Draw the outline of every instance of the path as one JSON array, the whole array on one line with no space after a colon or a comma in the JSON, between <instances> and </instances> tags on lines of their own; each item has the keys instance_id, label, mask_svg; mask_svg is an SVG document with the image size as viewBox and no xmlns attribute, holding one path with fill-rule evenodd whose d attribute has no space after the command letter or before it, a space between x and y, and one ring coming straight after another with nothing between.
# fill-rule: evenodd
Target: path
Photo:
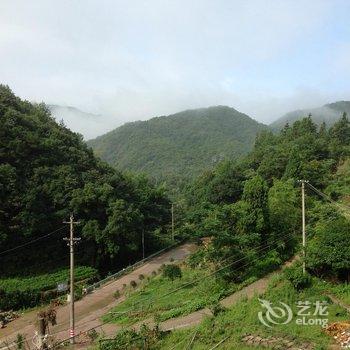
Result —
<instances>
[{"instance_id":1,"label":"path","mask_svg":"<svg viewBox=\"0 0 350 350\"><path fill-rule=\"evenodd\" d=\"M137 281L140 274L147 276L151 275L153 271L158 270L163 263L168 263L174 259L174 261L182 261L192 252L197 248L194 244L187 243L175 248L152 259L130 273L104 285L75 303L76 325L76 333L90 329L100 324L99 318L107 312L118 303L124 299L116 301L113 295L115 291L123 288L123 284L129 285L132 280ZM30 339L33 335L35 331L35 323L38 310L26 313L21 317L6 325L5 329L0 329L0 342L12 342L19 332ZM57 317L58 325L51 327L51 333L55 333L55 337L61 340L68 337L69 319L69 305L65 305L57 308ZM106 325L107 332L111 332L116 330L115 325Z\"/></svg>"},{"instance_id":2,"label":"path","mask_svg":"<svg viewBox=\"0 0 350 350\"><path fill-rule=\"evenodd\" d=\"M297 258L293 258L285 263L281 269L269 274L236 292L221 300L220 303L223 307L229 307L233 305L243 298L251 299L255 295L261 295L266 292L267 288L272 277L274 275L282 269L292 264ZM201 323L206 316L212 315L211 311L207 308L205 308L187 315L170 319L160 323L159 326L161 330L166 331L195 326ZM120 327L114 324L105 324L98 328L98 330L103 332L108 337L112 337ZM152 318L138 322L131 327L137 330L143 323L151 327L156 326Z\"/></svg>"}]
</instances>

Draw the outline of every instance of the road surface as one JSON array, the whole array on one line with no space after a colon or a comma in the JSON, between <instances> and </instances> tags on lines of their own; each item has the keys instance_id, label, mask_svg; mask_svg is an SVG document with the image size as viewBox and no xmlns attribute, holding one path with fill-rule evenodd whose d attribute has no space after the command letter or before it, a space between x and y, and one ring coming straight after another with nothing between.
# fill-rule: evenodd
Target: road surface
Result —
<instances>
[{"instance_id":1,"label":"road surface","mask_svg":"<svg viewBox=\"0 0 350 350\"><path fill-rule=\"evenodd\" d=\"M173 260L176 261L182 261L197 248L194 244L187 243L175 248L152 259L130 273L104 285L75 303L76 327L76 334L83 331L93 328L101 323L100 317L123 300L123 298L116 300L113 295L116 290L121 290L124 284L129 285L132 280L137 281L140 274L146 276L150 276L152 272L158 270L162 264L169 263ZM37 310L23 314L25 315L7 324L5 328L0 330L0 344L6 342L11 343L16 337L18 333L23 334L30 343L36 329ZM69 337L69 305L65 305L57 308L57 325L50 328L50 333L55 335L55 339L62 340ZM109 334L119 329L114 325L104 325Z\"/></svg>"}]
</instances>

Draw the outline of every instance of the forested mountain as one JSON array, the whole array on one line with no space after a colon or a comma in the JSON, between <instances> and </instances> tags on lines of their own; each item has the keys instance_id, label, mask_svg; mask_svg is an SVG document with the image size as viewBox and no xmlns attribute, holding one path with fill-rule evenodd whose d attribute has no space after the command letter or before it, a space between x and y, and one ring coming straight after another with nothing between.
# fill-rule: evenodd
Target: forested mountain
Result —
<instances>
[{"instance_id":1,"label":"forested mountain","mask_svg":"<svg viewBox=\"0 0 350 350\"><path fill-rule=\"evenodd\" d=\"M308 116L310 114L312 115L312 119L315 123L319 125L324 122L329 126L333 125L340 117L344 112L350 115L350 101L339 101L333 103L327 104L321 107L308 109L296 110L288 113L270 124L270 127L276 130L280 130L284 127L286 123L292 124L296 121Z\"/></svg>"},{"instance_id":2,"label":"forested mountain","mask_svg":"<svg viewBox=\"0 0 350 350\"><path fill-rule=\"evenodd\" d=\"M168 182L191 178L210 168L223 159L236 159L245 154L252 148L257 133L266 127L246 115L228 107L222 106L212 107L185 111L169 116L157 117L147 121L140 121L126 124L87 143L93 148L95 153L110 164L119 169L126 169L145 173L156 179L167 180Z\"/></svg>"},{"instance_id":3,"label":"forested mountain","mask_svg":"<svg viewBox=\"0 0 350 350\"><path fill-rule=\"evenodd\" d=\"M108 126L103 121L103 116L90 113L84 112L74 107L49 104L48 107L53 117L59 122L63 120L64 124L70 129L74 131L82 134L86 140L91 139L106 132L108 130Z\"/></svg>"},{"instance_id":4,"label":"forested mountain","mask_svg":"<svg viewBox=\"0 0 350 350\"><path fill-rule=\"evenodd\" d=\"M321 276L332 276L347 281L350 276L349 246L350 240L348 233L350 225L343 215L345 209L348 219L350 211L344 204L349 204L350 178L350 123L345 113L331 128L319 127L308 117L283 128L278 134L267 131L262 132L257 139L253 150L242 160L238 162L226 161L197 178L193 184L187 188L187 203L183 224L178 226L179 234L190 235L213 236L213 249L207 258L219 262L223 259L252 261L248 268L241 271L241 276L235 272L239 265L233 265L225 274L231 278L240 279L250 273L255 273L268 266L277 265L293 252L300 237L300 179L308 180L312 186L307 185L307 223L308 241L307 264L309 271ZM267 245L271 248L269 254L257 252L257 247ZM321 196L311 186L326 194ZM323 255L318 254L322 249ZM329 196L330 200L325 200Z\"/></svg>"},{"instance_id":5,"label":"forested mountain","mask_svg":"<svg viewBox=\"0 0 350 350\"><path fill-rule=\"evenodd\" d=\"M0 272L8 274L46 269L51 270L67 263L67 248L62 239L68 232L68 227L62 223L68 219L71 211L80 222L76 229L77 235L82 236L82 242L77 249L78 262L104 269L116 269L122 265L141 257L141 233L144 232L148 251L159 248L162 243L162 234L165 226L169 221L170 205L161 188L155 188L144 178L127 175L115 170L94 156L92 150L87 147L80 135L72 132L62 124L56 122L45 105L35 105L17 98L7 86L0 86ZM26 248L12 251L12 249L50 233L59 230L46 239L40 240Z\"/></svg>"},{"instance_id":6,"label":"forested mountain","mask_svg":"<svg viewBox=\"0 0 350 350\"><path fill-rule=\"evenodd\" d=\"M166 334L145 328L139 332L127 331L117 333L114 340L109 339L98 349L107 350L123 347L140 349L151 337L153 349L171 349L185 339L198 349L216 348L224 342L221 348L232 349L260 347L263 333L266 340L266 348L271 346L271 340L278 335L283 349L289 347L281 341L289 337L301 344L307 340L314 348L327 349L334 334L326 331L344 325L343 307L339 308L339 303L349 303L350 257L350 206L344 205L349 202L350 180L350 123L345 114L332 127L317 126L310 118L302 119L276 133L265 131L259 135L252 151L245 158L235 161L223 161L213 169L200 176L186 191L187 199L182 221L177 220L177 234L183 237L205 237L205 243L191 255L185 264L165 267L161 276L152 279L142 287L142 291L134 293L105 316L104 320L122 325L137 324L152 317L162 321L182 315L183 330ZM274 319L269 326L259 315L265 312L261 304L276 305L281 302L290 305L291 315L297 315L301 305L313 305L308 300L325 300L322 305L327 305L326 320L324 324L305 323L301 327L292 319L279 325ZM306 195L306 235L305 260L301 244L301 179L310 181L304 183ZM201 320L197 315L206 308L211 311L210 318L204 318L199 326L188 327L187 319ZM241 340L247 334L258 334L256 343ZM134 304L145 312L139 318L135 318ZM165 309L163 296L168 296ZM301 262L306 262L304 273ZM230 306L227 300L234 300Z\"/></svg>"}]
</instances>

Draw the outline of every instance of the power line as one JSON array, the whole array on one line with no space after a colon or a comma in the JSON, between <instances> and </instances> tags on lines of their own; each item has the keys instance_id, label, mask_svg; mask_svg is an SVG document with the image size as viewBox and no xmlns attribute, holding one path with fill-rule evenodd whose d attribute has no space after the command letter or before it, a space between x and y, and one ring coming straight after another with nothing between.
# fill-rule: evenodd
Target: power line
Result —
<instances>
[{"instance_id":1,"label":"power line","mask_svg":"<svg viewBox=\"0 0 350 350\"><path fill-rule=\"evenodd\" d=\"M172 294L190 285L194 284L215 274L221 271L246 258L244 257L228 264L201 278L185 284L169 292L159 296L157 300ZM265 250L270 247L274 244L280 239L276 237L276 240L274 240L269 244L260 247L255 251L257 252ZM255 261L258 261L262 258L258 257L249 261L245 264L238 267L235 271L242 269L246 267ZM87 332L97 328L109 323L109 321L105 321L92 328L83 332ZM293 235L288 234L279 238L283 238L290 237L285 241L288 242L296 237ZM79 324L79 326L83 326L83 325L101 317L96 317L87 321L83 323ZM128 309L124 311L126 313L132 311L138 311L134 307ZM147 298L145 298L134 304L134 306L139 304L143 302ZM66 341L70 339L68 338L58 344L64 343ZM62 332L61 330L57 332L53 333L53 335ZM62 324L69 323L66 322Z\"/></svg>"},{"instance_id":2,"label":"power line","mask_svg":"<svg viewBox=\"0 0 350 350\"><path fill-rule=\"evenodd\" d=\"M91 328L81 333L86 333L90 331L98 328L101 327L106 324L110 322L107 321L103 321L98 325ZM255 258L257 259L253 259L246 264L241 266L236 270L238 270L247 266L251 263L251 262L260 260L260 258ZM71 338L66 338L53 346L53 349L69 340ZM204 277L205 278L206 278L222 270L224 268L221 268ZM80 326L97 319L101 317L97 317L83 323ZM169 295L170 293L166 294L164 294L159 297L158 300L163 297ZM287 240L287 242L296 237L292 236ZM189 285L187 284L186 284L181 287L183 288ZM230 265L225 266L225 268L228 267L234 263L228 264ZM264 247L266 250L267 246L271 246L271 244ZM175 292L179 289L176 289L171 292ZM192 284L196 282L199 280L195 280ZM79 335L75 335L74 337L78 336ZM282 236L284 237L288 236L286 235L287 236ZM59 333L57 332L58 333L53 333L55 334ZM131 310L133 309L128 309Z\"/></svg>"},{"instance_id":3,"label":"power line","mask_svg":"<svg viewBox=\"0 0 350 350\"><path fill-rule=\"evenodd\" d=\"M317 194L323 198L327 200L338 207L340 209L344 211L349 211L350 209L350 207L344 204L338 202L334 200L330 197L316 188L308 182L305 183L309 186L309 188L312 190ZM348 215L350 215L349 213L345 213Z\"/></svg>"},{"instance_id":4,"label":"power line","mask_svg":"<svg viewBox=\"0 0 350 350\"><path fill-rule=\"evenodd\" d=\"M6 254L6 253L14 251L27 246L38 241L48 237L56 233L65 228L64 226L60 228L45 235L37 238L33 240L23 244L9 249L4 251L0 252L0 255Z\"/></svg>"}]
</instances>

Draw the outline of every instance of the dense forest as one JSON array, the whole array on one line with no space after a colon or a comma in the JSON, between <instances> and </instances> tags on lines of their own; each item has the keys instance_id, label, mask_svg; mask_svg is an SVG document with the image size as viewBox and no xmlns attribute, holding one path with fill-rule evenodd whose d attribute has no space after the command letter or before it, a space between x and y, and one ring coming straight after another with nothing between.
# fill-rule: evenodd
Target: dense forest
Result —
<instances>
[{"instance_id":1,"label":"dense forest","mask_svg":"<svg viewBox=\"0 0 350 350\"><path fill-rule=\"evenodd\" d=\"M58 123L44 104L34 104L18 99L7 86L0 86L0 193L2 200L0 204L0 267L2 288L7 291L2 308L18 308L22 305L33 306L41 300L41 290L52 288L58 280L68 275L68 249L63 239L68 233L68 226L64 223L72 212L80 223L75 227L76 235L82 237L76 256L82 278L94 279L98 272L103 274L118 269L142 257L142 234L145 238L146 254L170 244L171 203L166 194L167 187L155 185L143 175L136 175L116 170L96 156L79 134L71 132L62 122ZM348 206L350 185L350 124L345 112L330 128L324 123L319 126L309 117L300 120L276 133L256 124L258 131L252 151L236 160L222 160L210 169L204 166L202 174L185 184L174 206L176 236L178 240L208 237L211 243L206 250L201 249L191 257L191 264L218 268L223 281L239 284L260 276L275 268L300 249L300 179L308 180L307 191L307 244L306 258L308 272L325 278L330 277L344 281L350 278ZM224 115L214 117L225 126L231 111L221 106ZM34 286L29 293L27 286L19 299L16 290L30 282ZM235 145L226 145L228 154L236 152ZM243 122L256 123L243 115ZM203 115L199 113L198 122L203 120ZM205 120L213 120L209 114ZM22 276L19 280L9 278ZM220 281L220 288L226 284Z\"/></svg>"},{"instance_id":2,"label":"dense forest","mask_svg":"<svg viewBox=\"0 0 350 350\"><path fill-rule=\"evenodd\" d=\"M56 122L45 105L30 103L17 98L7 86L0 86L0 271L2 275L25 274L46 270L51 272L55 268L68 265L68 249L62 238L68 235L69 227L63 223L72 212L80 222L76 227L76 235L82 237L82 241L77 247L77 263L97 267L100 271L115 270L142 257L141 236L144 232L147 253L159 248L166 240L167 225L170 221L170 204L164 193L163 188L153 186L145 177L126 174L116 170L94 156L92 150L87 147L80 135L72 132L62 123ZM26 247L26 243L34 241L32 245ZM23 248L12 250L23 244Z\"/></svg>"},{"instance_id":3,"label":"dense forest","mask_svg":"<svg viewBox=\"0 0 350 350\"><path fill-rule=\"evenodd\" d=\"M173 115L154 118L147 121L128 123L106 134L88 142L96 154L113 166L119 169L125 169L144 173L160 181L165 180L169 188L177 188L201 173L205 169L209 169L224 159L236 159L250 151L253 145L256 133L263 130L265 126L232 108L221 106L179 112Z\"/></svg>"},{"instance_id":4,"label":"dense forest","mask_svg":"<svg viewBox=\"0 0 350 350\"><path fill-rule=\"evenodd\" d=\"M223 260L240 262L223 271L228 277L239 280L255 271L263 271L266 266L277 266L295 251L301 238L300 179L308 180L311 186L307 186L307 211L308 233L307 264L309 271L322 276L329 275L343 279L349 279L350 266L349 253L350 239L348 234L350 225L344 216L344 210L350 213L350 207L345 207L349 201L350 179L350 125L346 113L329 129L324 123L319 127L308 117L296 122L291 126L287 124L278 135L266 130L257 137L254 148L247 157L238 162L226 161L197 178L194 183L187 188L187 205L182 223L178 228L179 234L191 236L208 236L213 238L212 249L208 251L206 258L220 265ZM237 267L248 262L248 267L237 274ZM313 190L312 186L323 193L323 198ZM324 254L319 254L321 248Z\"/></svg>"}]
</instances>

